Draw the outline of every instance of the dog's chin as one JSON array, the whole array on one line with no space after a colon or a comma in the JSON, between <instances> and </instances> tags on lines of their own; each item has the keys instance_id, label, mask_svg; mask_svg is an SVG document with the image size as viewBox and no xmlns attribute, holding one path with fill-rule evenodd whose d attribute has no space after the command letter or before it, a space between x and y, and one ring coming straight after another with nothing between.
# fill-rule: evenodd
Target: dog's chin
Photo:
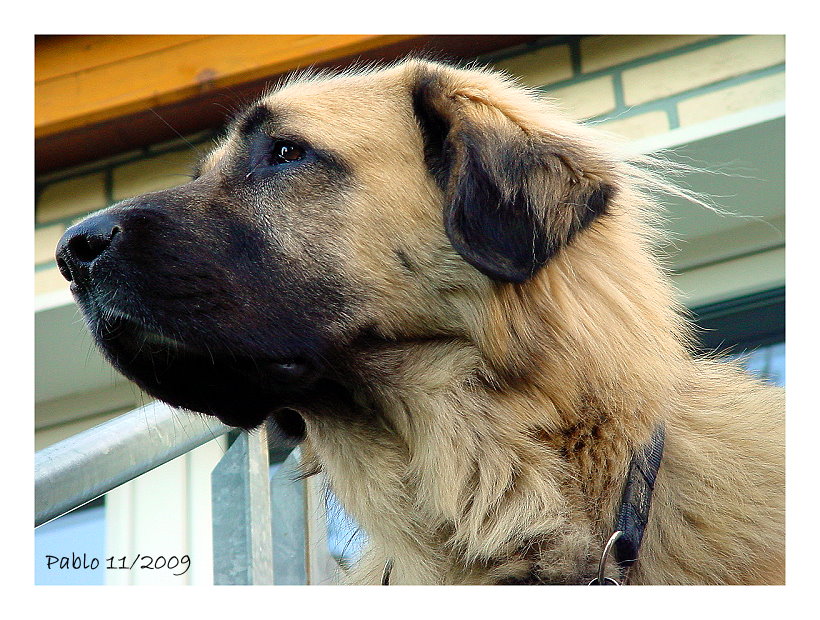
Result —
<instances>
[{"instance_id":1,"label":"dog's chin","mask_svg":"<svg viewBox=\"0 0 820 620\"><path fill-rule=\"evenodd\" d=\"M123 374L150 395L172 406L214 416L228 425L248 430L255 428L278 411L289 411L288 406L313 386L319 375L318 366L298 356L248 356L227 352L217 347L208 346L204 340L194 342L181 340L157 333L124 316L94 319L93 331L99 346L109 361ZM282 423L273 415L282 433L292 439L300 439L304 432L303 424L291 415L282 416Z\"/></svg>"}]
</instances>

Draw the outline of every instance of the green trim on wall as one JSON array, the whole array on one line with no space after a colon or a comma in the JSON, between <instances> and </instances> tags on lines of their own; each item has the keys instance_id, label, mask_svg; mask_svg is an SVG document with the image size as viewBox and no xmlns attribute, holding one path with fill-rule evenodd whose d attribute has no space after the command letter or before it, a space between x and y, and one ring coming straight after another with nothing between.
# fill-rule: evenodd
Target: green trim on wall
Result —
<instances>
[{"instance_id":1,"label":"green trim on wall","mask_svg":"<svg viewBox=\"0 0 820 620\"><path fill-rule=\"evenodd\" d=\"M784 286L773 289L715 303L705 305L691 309L691 313L698 326L697 336L704 350L739 350L757 347L784 341L786 332L785 323L785 307L786 291Z\"/></svg>"},{"instance_id":2,"label":"green trim on wall","mask_svg":"<svg viewBox=\"0 0 820 620\"><path fill-rule=\"evenodd\" d=\"M195 150L199 146L212 141L221 134L222 128L218 130L210 131L206 134L200 133L190 137L187 144L182 140L166 148L157 148L157 145L152 145L126 155L122 155L68 169L63 172L58 171L51 173L40 179L35 179L35 198L38 203L42 191L48 186L56 183L102 172L110 175L114 169L123 165L152 158L167 153ZM106 179L106 194L112 202L109 179Z\"/></svg>"},{"instance_id":3,"label":"green trim on wall","mask_svg":"<svg viewBox=\"0 0 820 620\"><path fill-rule=\"evenodd\" d=\"M557 38L546 38L480 58L480 62L492 63L534 51L538 49L568 44L573 73L572 77L541 86L539 90L548 94L553 90L605 76L612 76L616 107L612 111L585 120L592 123L624 119L648 112L661 110L667 114L671 130L680 127L677 104L689 98L735 86L740 84L785 71L785 62L718 81L673 95L634 106L626 106L622 78L623 71L719 44L743 37L748 35L720 35L712 38L683 45L673 49L655 53L601 69L585 73L581 72L581 40L592 35L583 35L571 36L567 35Z\"/></svg>"},{"instance_id":4,"label":"green trim on wall","mask_svg":"<svg viewBox=\"0 0 820 620\"><path fill-rule=\"evenodd\" d=\"M34 272L36 273L57 267L56 266L56 261L53 259L45 262L40 263L36 263L34 267Z\"/></svg>"},{"instance_id":5,"label":"green trim on wall","mask_svg":"<svg viewBox=\"0 0 820 620\"><path fill-rule=\"evenodd\" d=\"M691 43L669 50L652 54L600 69L583 73L579 71L577 75L543 86L542 89L548 89L559 88L590 79L622 72L622 71L645 65L693 51L713 46L717 44L739 38L746 35L725 35ZM577 38L578 47L580 51L580 38Z\"/></svg>"},{"instance_id":6,"label":"green trim on wall","mask_svg":"<svg viewBox=\"0 0 820 620\"><path fill-rule=\"evenodd\" d=\"M625 96L623 84L622 72L618 72L613 75L612 85L615 97L615 110L622 110L627 109L625 102ZM606 114L611 114L614 112L610 112Z\"/></svg>"},{"instance_id":7,"label":"green trim on wall","mask_svg":"<svg viewBox=\"0 0 820 620\"><path fill-rule=\"evenodd\" d=\"M104 189L106 204L110 205L114 202L113 195L113 169L114 168L110 167L105 170L104 179Z\"/></svg>"},{"instance_id":8,"label":"green trim on wall","mask_svg":"<svg viewBox=\"0 0 820 620\"><path fill-rule=\"evenodd\" d=\"M570 61L573 75L578 76L582 75L582 55L580 43L581 39L580 37L572 39L568 44L570 52Z\"/></svg>"},{"instance_id":9,"label":"green trim on wall","mask_svg":"<svg viewBox=\"0 0 820 620\"><path fill-rule=\"evenodd\" d=\"M670 119L670 130L680 127L677 109L679 103L688 99L713 92L719 91L772 75L785 72L785 62L769 67L711 83L703 86L634 106L625 106L622 99L618 99L617 83L619 84L619 78L615 78L616 90L616 109L601 115L587 119L583 122L596 123L622 119L648 112L658 110L666 111ZM623 91L619 94L623 97ZM547 93L547 89L542 89Z\"/></svg>"},{"instance_id":10,"label":"green trim on wall","mask_svg":"<svg viewBox=\"0 0 820 620\"><path fill-rule=\"evenodd\" d=\"M544 48L566 45L570 45L570 52L572 55L572 46L584 38L592 35L546 35L538 39L501 50L495 51L475 57L475 61L479 64L491 64L531 52ZM580 47L578 43L578 48L580 53ZM578 73L580 73L580 64L579 69Z\"/></svg>"}]
</instances>

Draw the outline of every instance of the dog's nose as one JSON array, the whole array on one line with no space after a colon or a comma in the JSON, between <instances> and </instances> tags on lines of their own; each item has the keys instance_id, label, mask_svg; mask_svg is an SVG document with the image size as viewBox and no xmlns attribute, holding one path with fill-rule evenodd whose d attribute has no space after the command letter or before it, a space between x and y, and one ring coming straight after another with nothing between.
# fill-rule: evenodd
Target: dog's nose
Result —
<instances>
[{"instance_id":1,"label":"dog's nose","mask_svg":"<svg viewBox=\"0 0 820 620\"><path fill-rule=\"evenodd\" d=\"M64 234L56 247L56 262L61 273L69 282L78 280L85 276L93 263L109 249L116 235L122 231L121 224L111 215L104 212L90 217L71 227Z\"/></svg>"}]
</instances>

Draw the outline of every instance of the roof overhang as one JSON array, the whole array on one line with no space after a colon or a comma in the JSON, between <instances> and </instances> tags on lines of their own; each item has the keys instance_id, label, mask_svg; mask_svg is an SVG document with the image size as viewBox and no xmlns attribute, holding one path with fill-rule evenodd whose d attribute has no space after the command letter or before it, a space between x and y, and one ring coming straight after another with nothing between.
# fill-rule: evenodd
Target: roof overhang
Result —
<instances>
[{"instance_id":1,"label":"roof overhang","mask_svg":"<svg viewBox=\"0 0 820 620\"><path fill-rule=\"evenodd\" d=\"M411 53L431 54L440 59L464 60L537 39L537 35L153 35L147 36L64 35L36 37L35 50L35 157L37 174L80 164L222 125L232 109L259 96L280 74L306 67L342 67L356 61L389 61Z\"/></svg>"}]
</instances>

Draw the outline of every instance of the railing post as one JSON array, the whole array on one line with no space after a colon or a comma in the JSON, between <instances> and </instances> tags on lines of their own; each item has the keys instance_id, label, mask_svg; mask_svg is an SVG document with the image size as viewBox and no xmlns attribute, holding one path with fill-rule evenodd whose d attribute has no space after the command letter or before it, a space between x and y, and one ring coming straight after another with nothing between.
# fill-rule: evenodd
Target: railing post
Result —
<instances>
[{"instance_id":1,"label":"railing post","mask_svg":"<svg viewBox=\"0 0 820 620\"><path fill-rule=\"evenodd\" d=\"M305 486L299 478L300 473L299 468L300 450L296 447L279 468L270 481L271 497L274 580L277 585L305 585L308 581L306 534L306 507Z\"/></svg>"},{"instance_id":2,"label":"railing post","mask_svg":"<svg viewBox=\"0 0 820 620\"><path fill-rule=\"evenodd\" d=\"M275 584L310 585L329 584L335 581L338 566L330 554L327 543L327 524L325 503L323 499L323 482L320 474L302 479L299 465L301 454L297 447L290 455L271 479L272 529L275 580Z\"/></svg>"},{"instance_id":3,"label":"railing post","mask_svg":"<svg viewBox=\"0 0 820 620\"><path fill-rule=\"evenodd\" d=\"M214 584L219 585L264 585L273 583L273 554L271 536L271 506L270 499L268 445L266 429L263 425L259 430L249 433L242 432L231 446L212 472L213 551L214 561Z\"/></svg>"}]
</instances>

